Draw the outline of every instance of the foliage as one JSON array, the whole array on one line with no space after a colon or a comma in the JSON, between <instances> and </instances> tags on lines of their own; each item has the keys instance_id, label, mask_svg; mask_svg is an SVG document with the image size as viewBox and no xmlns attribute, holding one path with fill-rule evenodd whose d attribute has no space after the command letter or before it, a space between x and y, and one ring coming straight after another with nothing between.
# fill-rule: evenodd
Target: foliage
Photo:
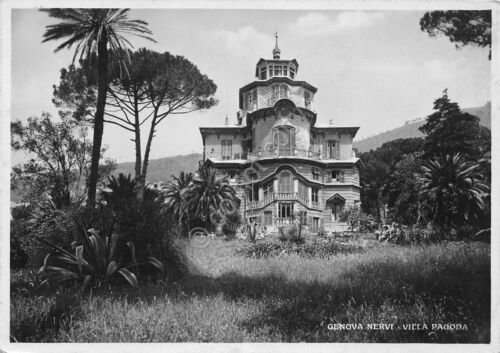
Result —
<instances>
[{"instance_id":1,"label":"foliage","mask_svg":"<svg viewBox=\"0 0 500 353\"><path fill-rule=\"evenodd\" d=\"M430 213L433 216L432 221L436 226L447 230L468 224L473 225L478 223L487 207L486 198L490 191L489 185L484 181L484 177L480 169L480 164L469 162L459 154L451 155L447 155L424 163L418 177L421 183L421 191L420 195L427 200L430 208Z\"/></svg>"},{"instance_id":2,"label":"foliage","mask_svg":"<svg viewBox=\"0 0 500 353\"><path fill-rule=\"evenodd\" d=\"M279 240L285 242L289 242L299 244L305 243L305 239L302 233L302 225L299 220L295 220L292 224L278 227L279 235Z\"/></svg>"},{"instance_id":3,"label":"foliage","mask_svg":"<svg viewBox=\"0 0 500 353\"><path fill-rule=\"evenodd\" d=\"M10 240L10 269L19 269L25 267L28 261L28 256L25 250L22 246L21 242L19 238L11 235ZM11 223L11 229L12 227L12 221Z\"/></svg>"},{"instance_id":4,"label":"foliage","mask_svg":"<svg viewBox=\"0 0 500 353\"><path fill-rule=\"evenodd\" d=\"M205 224L207 228L213 228L213 222L211 219L218 215L226 213L225 210L229 211L233 211L239 208L239 200L236 196L236 192L229 184L227 177L222 178L218 178L216 171L208 166L204 165L199 168L188 188L182 191L181 196L185 201L185 212L190 215L190 218L200 218Z\"/></svg>"},{"instance_id":5,"label":"foliage","mask_svg":"<svg viewBox=\"0 0 500 353\"><path fill-rule=\"evenodd\" d=\"M92 153L88 190L88 202L93 208L95 204L103 130L106 96L109 86L108 68L109 62L109 55L116 57L122 68L127 71L126 62L130 62L126 48L132 45L124 36L124 34L132 34L153 41L149 36L151 32L146 26L146 22L139 20L129 20L127 15L128 9L86 9L55 8L40 10L47 12L51 16L63 22L46 26L43 42L54 40L64 40L55 50L56 52L64 48L70 48L76 44L73 60L79 55L80 60L86 60L97 67L97 91L96 108L94 118Z\"/></svg>"},{"instance_id":6,"label":"foliage","mask_svg":"<svg viewBox=\"0 0 500 353\"><path fill-rule=\"evenodd\" d=\"M36 240L36 238L42 238L59 244L64 248L69 249L71 243L74 239L74 225L72 219L73 206L62 209L58 209L50 199L48 200L27 206L21 206L25 210L18 212L12 212L15 217L11 222L11 230L10 234L11 240L18 241L22 250L26 252L28 259L26 266L30 268L38 268L42 265L44 257L49 249L46 245Z\"/></svg>"},{"instance_id":7,"label":"foliage","mask_svg":"<svg viewBox=\"0 0 500 353\"><path fill-rule=\"evenodd\" d=\"M365 213L357 206L351 206L341 212L339 218L341 222L347 222L351 230L357 229L362 232L366 232L371 231L376 227L376 223L373 216Z\"/></svg>"},{"instance_id":8,"label":"foliage","mask_svg":"<svg viewBox=\"0 0 500 353\"><path fill-rule=\"evenodd\" d=\"M422 208L419 203L425 203L425 201L419 197L420 185L418 180L415 175L420 169L422 163L421 152L414 152L403 156L401 160L397 163L393 171L384 186L383 194L387 196L387 204L389 208L389 215L392 220L396 222L408 225L423 222L427 217L421 214Z\"/></svg>"},{"instance_id":9,"label":"foliage","mask_svg":"<svg viewBox=\"0 0 500 353\"><path fill-rule=\"evenodd\" d=\"M164 199L161 194L156 191L151 189L147 189L145 195L144 200L139 201L136 196L137 182L132 179L130 175L125 176L121 174L117 177L114 176L108 179L107 187L102 193L102 201L105 203L107 211L112 213L112 218L115 223L113 227L124 237L124 241L134 243L136 247L137 253L141 256L147 256L154 255L162 259L165 242L170 242L173 235L169 231L170 225L172 221L165 211L164 203Z\"/></svg>"},{"instance_id":10,"label":"foliage","mask_svg":"<svg viewBox=\"0 0 500 353\"><path fill-rule=\"evenodd\" d=\"M427 244L440 241L446 238L446 233L438 231L429 223L425 228L419 225L407 226L402 226L395 222L389 225L387 224L383 225L380 231L375 231L376 238L381 242L385 241L392 242L402 245L410 245Z\"/></svg>"},{"instance_id":11,"label":"foliage","mask_svg":"<svg viewBox=\"0 0 500 353\"><path fill-rule=\"evenodd\" d=\"M490 47L489 58L491 60L491 10L451 10L449 11L434 11L425 13L420 22L421 30L426 32L433 37L439 34L443 34L448 37L451 42L455 43L457 48L472 44L482 47Z\"/></svg>"},{"instance_id":12,"label":"foliage","mask_svg":"<svg viewBox=\"0 0 500 353\"><path fill-rule=\"evenodd\" d=\"M32 159L23 165L14 166L11 181L14 185L18 184L29 185L28 191L25 196L28 201L38 201L42 199L44 194L48 194L59 208L69 206L73 197L78 197L81 193L87 172L87 165L90 158L90 145L86 139L87 129L74 123L64 120L58 124L52 121L50 114L44 112L41 118L30 117L24 126L19 120L11 124L12 140L12 145L17 149L23 150L33 155Z\"/></svg>"},{"instance_id":13,"label":"foliage","mask_svg":"<svg viewBox=\"0 0 500 353\"><path fill-rule=\"evenodd\" d=\"M97 73L95 69L89 64L87 60L81 60L79 68L72 63L68 68L62 68L60 71L60 78L59 85L53 85L53 97L52 101L56 107L60 109L60 114L67 118L71 118L76 121L81 122L91 123L95 113L96 99L96 93Z\"/></svg>"},{"instance_id":14,"label":"foliage","mask_svg":"<svg viewBox=\"0 0 500 353\"><path fill-rule=\"evenodd\" d=\"M226 214L224 218L224 222L222 226L222 230L227 240L231 240L235 238L238 229L241 225L242 223L242 219L241 215L238 210L234 210L236 211Z\"/></svg>"},{"instance_id":15,"label":"foliage","mask_svg":"<svg viewBox=\"0 0 500 353\"><path fill-rule=\"evenodd\" d=\"M319 231L318 229L317 236L320 237L325 238L328 234L328 233L324 228L323 226L320 226Z\"/></svg>"},{"instance_id":16,"label":"foliage","mask_svg":"<svg viewBox=\"0 0 500 353\"><path fill-rule=\"evenodd\" d=\"M393 171L397 163L402 159L405 154L416 152L421 150L424 142L423 138L410 138L408 139L399 139L385 143L380 147L373 151L363 153L359 156L364 165L360 170L361 195L362 207L363 211L374 216L377 222L382 222L386 216L384 213L384 204L387 202L386 197L383 193L384 187L389 177Z\"/></svg>"},{"instance_id":17,"label":"foliage","mask_svg":"<svg viewBox=\"0 0 500 353\"><path fill-rule=\"evenodd\" d=\"M40 240L52 248L53 252L48 254L44 260L44 264L41 270L47 277L42 283L59 284L76 281L85 289L90 286L99 286L109 283L115 276L121 275L132 287L138 287L137 276L131 270L147 264L152 265L163 272L163 265L155 257L147 257L139 261L136 260L135 247L131 241L124 244L130 249L130 254L124 254L121 236L114 232L110 237L102 235L94 229L85 230L79 223L79 239L73 244L74 253L70 252L55 244L42 238Z\"/></svg>"},{"instance_id":18,"label":"foliage","mask_svg":"<svg viewBox=\"0 0 500 353\"><path fill-rule=\"evenodd\" d=\"M447 90L444 90L443 95L434 102L434 108L435 112L427 117L426 123L420 127L421 131L426 134L424 149L426 158L449 154L450 155L459 153L468 158L474 159L478 159L484 156L484 154L491 150L487 132L479 126L479 118L470 114L462 112L458 104L450 101L447 94Z\"/></svg>"},{"instance_id":19,"label":"foliage","mask_svg":"<svg viewBox=\"0 0 500 353\"><path fill-rule=\"evenodd\" d=\"M166 209L171 212L177 221L178 225L178 231L186 235L189 231L188 226L188 214L184 211L186 211L186 202L182 196L183 191L186 190L191 183L193 178L193 174L181 171L179 176L172 175L173 181L168 184L165 190Z\"/></svg>"},{"instance_id":20,"label":"foliage","mask_svg":"<svg viewBox=\"0 0 500 353\"><path fill-rule=\"evenodd\" d=\"M311 243L301 242L303 243L287 241L279 243L269 242L260 242L237 249L235 253L238 255L255 258L262 258L278 256L295 254L301 257L312 258L319 258L326 259L339 254L344 254L362 252L362 248L355 245L342 243L329 239L327 240L316 240Z\"/></svg>"},{"instance_id":21,"label":"foliage","mask_svg":"<svg viewBox=\"0 0 500 353\"><path fill-rule=\"evenodd\" d=\"M163 120L168 117L200 110L208 109L218 102L213 98L217 87L207 76L202 74L196 66L184 57L171 55L169 52L161 53L142 48L136 51L126 51L130 61L127 75L122 75L121 62L111 62L109 72L109 89L106 101L109 108L105 113L104 122L118 126L133 134L133 141L135 145L135 178L139 182L137 191L139 198L143 197L151 148L156 129ZM92 73L82 61L82 67L72 71L62 70L60 87L58 91L61 105L67 105L79 112L85 111L91 114L95 107L95 100L86 99L85 91L80 82L81 77L91 76L89 82L92 82ZM145 130L147 133L144 146L143 135ZM150 126L143 129L146 123Z\"/></svg>"}]
</instances>

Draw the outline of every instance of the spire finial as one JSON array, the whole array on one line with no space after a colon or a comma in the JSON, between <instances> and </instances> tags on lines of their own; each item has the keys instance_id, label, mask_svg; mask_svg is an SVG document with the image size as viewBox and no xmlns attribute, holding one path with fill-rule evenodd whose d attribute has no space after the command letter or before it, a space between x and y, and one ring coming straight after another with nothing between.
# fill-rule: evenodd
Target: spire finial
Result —
<instances>
[{"instance_id":1,"label":"spire finial","mask_svg":"<svg viewBox=\"0 0 500 353\"><path fill-rule=\"evenodd\" d=\"M225 120L225 124L226 126L229 125L229 120L227 114L226 115Z\"/></svg>"},{"instance_id":2,"label":"spire finial","mask_svg":"<svg viewBox=\"0 0 500 353\"><path fill-rule=\"evenodd\" d=\"M273 50L273 59L280 59L280 50L278 46L278 35L276 31L275 34L275 48Z\"/></svg>"}]
</instances>

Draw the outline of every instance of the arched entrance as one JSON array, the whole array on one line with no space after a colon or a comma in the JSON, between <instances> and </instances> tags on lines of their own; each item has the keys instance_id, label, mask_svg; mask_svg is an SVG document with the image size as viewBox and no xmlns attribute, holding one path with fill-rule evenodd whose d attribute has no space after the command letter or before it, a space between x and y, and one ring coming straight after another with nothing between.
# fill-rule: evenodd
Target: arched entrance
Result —
<instances>
[{"instance_id":1,"label":"arched entrance","mask_svg":"<svg viewBox=\"0 0 500 353\"><path fill-rule=\"evenodd\" d=\"M340 216L342 211L343 211L345 204L345 198L340 195L336 193L326 201L326 203L331 212L331 216L330 220L333 222L340 222Z\"/></svg>"}]
</instances>

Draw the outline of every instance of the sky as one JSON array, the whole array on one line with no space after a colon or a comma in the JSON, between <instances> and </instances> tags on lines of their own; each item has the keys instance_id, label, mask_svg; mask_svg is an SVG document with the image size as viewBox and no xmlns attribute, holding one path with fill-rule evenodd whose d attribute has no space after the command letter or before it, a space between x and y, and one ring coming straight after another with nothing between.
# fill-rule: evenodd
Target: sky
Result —
<instances>
[{"instance_id":1,"label":"sky","mask_svg":"<svg viewBox=\"0 0 500 353\"><path fill-rule=\"evenodd\" d=\"M259 58L271 58L274 45L274 33L278 32L282 60L296 58L299 64L297 79L306 81L318 88L315 98L318 124L328 124L331 119L335 126L360 126L356 140L403 125L405 121L429 115L432 111L433 101L442 95L442 91L447 88L450 99L459 103L462 108L481 106L491 99L490 84L491 69L487 49L470 46L459 49L445 37L431 37L420 30L419 23L424 11L245 10L131 9L128 18L145 20L152 31L156 44L130 36L135 49L145 47L161 52L165 51L186 57L217 84L218 105L206 111L171 117L164 120L157 130L149 158L153 159L202 151L202 142L198 127L223 125L227 115L231 122L236 122L239 88L254 80L255 66ZM14 9L12 13L11 36L11 119L24 121L31 116L39 116L45 111L57 116L57 110L52 103L52 86L58 83L60 69L71 64L73 50L64 50L54 54L57 42L41 43L46 26L56 22L46 14L33 9ZM112 125L105 125L103 142L109 148L104 156L123 162L134 161L134 146L129 132ZM12 165L21 162L27 157L21 152L12 152Z\"/></svg>"}]
</instances>

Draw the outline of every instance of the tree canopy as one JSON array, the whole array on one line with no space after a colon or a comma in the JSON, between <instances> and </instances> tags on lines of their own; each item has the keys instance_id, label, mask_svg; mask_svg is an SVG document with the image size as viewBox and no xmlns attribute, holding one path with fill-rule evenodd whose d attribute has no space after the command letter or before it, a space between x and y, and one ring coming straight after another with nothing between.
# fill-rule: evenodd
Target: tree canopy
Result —
<instances>
[{"instance_id":1,"label":"tree canopy","mask_svg":"<svg viewBox=\"0 0 500 353\"><path fill-rule=\"evenodd\" d=\"M447 36L451 42L455 43L458 48L466 45L473 44L482 47L490 47L489 58L491 60L491 10L482 10L478 11L464 10L453 10L451 11L434 11L425 13L420 22L421 30L426 32L433 37L441 34Z\"/></svg>"},{"instance_id":2,"label":"tree canopy","mask_svg":"<svg viewBox=\"0 0 500 353\"><path fill-rule=\"evenodd\" d=\"M53 122L49 113L43 113L41 118L31 116L25 126L19 120L11 124L12 139L11 144L14 149L23 150L31 154L32 158L26 163L14 167L11 182L14 188L20 184L26 187L26 199L32 201L41 200L44 194L48 194L52 199L57 207L61 208L70 205L73 199L83 196L86 185L85 181L88 174L92 147L87 137L87 128L68 119L64 119L60 122ZM115 167L111 161L107 161L100 169L100 178L104 177Z\"/></svg>"},{"instance_id":3,"label":"tree canopy","mask_svg":"<svg viewBox=\"0 0 500 353\"><path fill-rule=\"evenodd\" d=\"M86 60L93 64L95 63L97 76L97 90L96 107L94 118L92 153L88 192L88 204L94 207L96 199L96 190L98 179L98 171L104 125L104 117L106 101L106 96L108 89L108 67L110 58L120 63L120 68L127 71L127 65L129 61L127 47L132 47L131 43L126 39L126 35L133 35L154 41L149 35L153 33L147 28L147 23L141 20L129 20L128 15L129 9L88 9L55 8L40 10L61 21L61 22L47 26L43 42L58 40L63 42L55 49L55 53L64 48L70 49L74 45L76 45L73 58L73 64L78 56L80 60Z\"/></svg>"},{"instance_id":4,"label":"tree canopy","mask_svg":"<svg viewBox=\"0 0 500 353\"><path fill-rule=\"evenodd\" d=\"M449 155L459 153L465 157L474 159L479 158L489 150L489 144L488 132L479 126L479 118L470 114L461 111L459 105L448 98L446 89L441 97L434 102L434 113L428 116L425 124L419 130L426 134L424 149L427 156Z\"/></svg>"}]
</instances>

